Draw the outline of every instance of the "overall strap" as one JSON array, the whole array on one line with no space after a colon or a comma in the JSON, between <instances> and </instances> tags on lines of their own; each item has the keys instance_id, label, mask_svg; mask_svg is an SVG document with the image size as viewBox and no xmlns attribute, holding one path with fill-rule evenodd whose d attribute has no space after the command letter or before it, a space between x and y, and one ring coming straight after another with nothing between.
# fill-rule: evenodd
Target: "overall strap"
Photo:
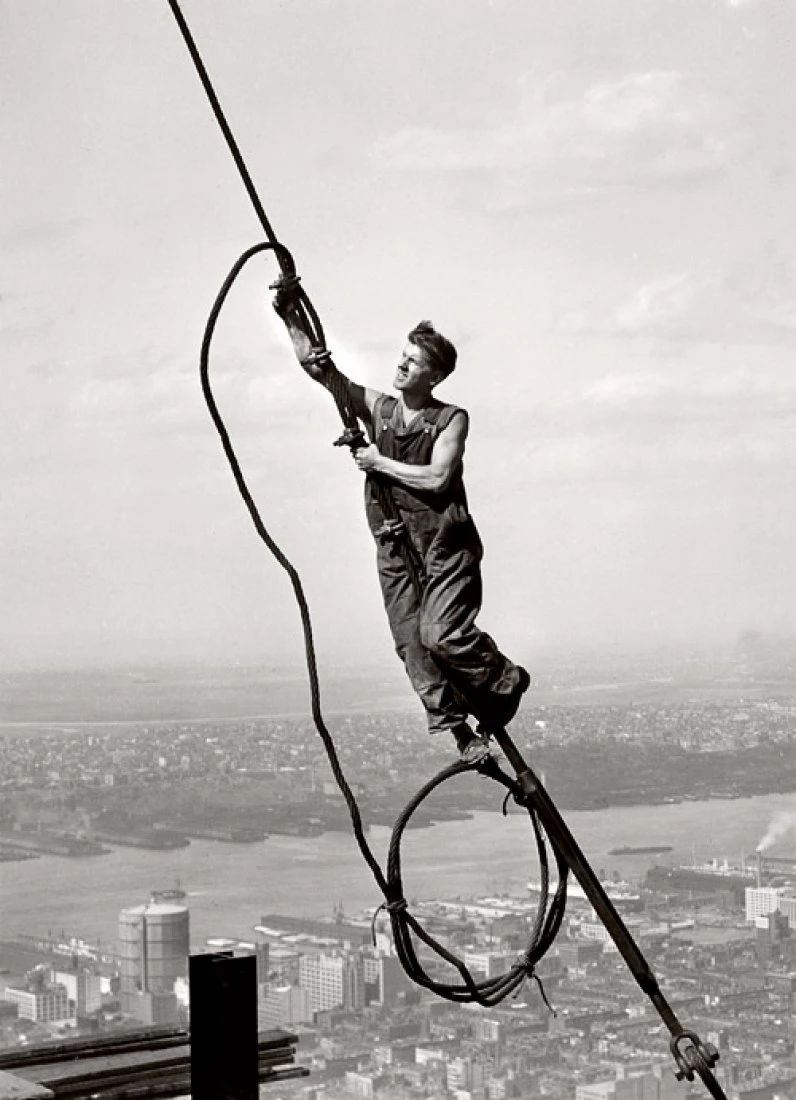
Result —
<instances>
[{"instance_id":1,"label":"overall strap","mask_svg":"<svg viewBox=\"0 0 796 1100\"><path fill-rule=\"evenodd\" d=\"M374 405L373 415L374 423L378 420L391 420L398 401L395 397L385 394L380 394Z\"/></svg>"},{"instance_id":2,"label":"overall strap","mask_svg":"<svg viewBox=\"0 0 796 1100\"><path fill-rule=\"evenodd\" d=\"M424 415L424 430L429 431L435 440L450 423L457 413L463 413L467 416L466 411L460 407L453 405L446 404L434 409L428 410Z\"/></svg>"}]
</instances>

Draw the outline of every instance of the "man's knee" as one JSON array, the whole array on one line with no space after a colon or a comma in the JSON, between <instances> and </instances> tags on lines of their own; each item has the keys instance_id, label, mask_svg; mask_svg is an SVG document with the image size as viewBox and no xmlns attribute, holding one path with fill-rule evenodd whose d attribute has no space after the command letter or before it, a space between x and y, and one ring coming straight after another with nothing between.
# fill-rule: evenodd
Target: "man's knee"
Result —
<instances>
[{"instance_id":1,"label":"man's knee","mask_svg":"<svg viewBox=\"0 0 796 1100\"><path fill-rule=\"evenodd\" d=\"M436 622L423 621L420 625L420 640L425 649L429 651L433 657L441 662L446 663L460 651L460 643L459 632L451 629L444 624Z\"/></svg>"}]
</instances>

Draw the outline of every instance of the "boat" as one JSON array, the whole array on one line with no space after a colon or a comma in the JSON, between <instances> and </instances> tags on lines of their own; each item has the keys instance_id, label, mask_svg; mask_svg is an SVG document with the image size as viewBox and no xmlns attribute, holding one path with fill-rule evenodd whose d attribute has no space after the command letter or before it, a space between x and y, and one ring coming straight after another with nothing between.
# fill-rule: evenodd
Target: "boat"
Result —
<instances>
[{"instance_id":1,"label":"boat","mask_svg":"<svg viewBox=\"0 0 796 1100\"><path fill-rule=\"evenodd\" d=\"M648 888L661 891L706 893L729 892L742 901L745 889L756 885L756 876L751 872L729 865L727 861L713 859L707 863L684 865L673 867L652 866L647 873L645 881Z\"/></svg>"},{"instance_id":2,"label":"boat","mask_svg":"<svg viewBox=\"0 0 796 1100\"><path fill-rule=\"evenodd\" d=\"M608 854L614 856L638 854L657 854L674 850L671 845L658 845L656 846L623 846L609 850Z\"/></svg>"},{"instance_id":3,"label":"boat","mask_svg":"<svg viewBox=\"0 0 796 1100\"><path fill-rule=\"evenodd\" d=\"M187 898L187 892L181 888L179 879L177 879L174 886L169 888L151 891L151 898L159 902L166 901L179 901Z\"/></svg>"},{"instance_id":4,"label":"boat","mask_svg":"<svg viewBox=\"0 0 796 1100\"><path fill-rule=\"evenodd\" d=\"M626 912L635 912L643 909L643 901L639 891L630 884L624 881L601 882L602 889L616 908ZM567 897L571 900L585 901L591 903L591 899L579 882L570 880L567 884ZM541 884L536 881L531 881L526 884L529 891L533 895L541 894ZM552 882L548 890L552 895L557 883Z\"/></svg>"}]
</instances>

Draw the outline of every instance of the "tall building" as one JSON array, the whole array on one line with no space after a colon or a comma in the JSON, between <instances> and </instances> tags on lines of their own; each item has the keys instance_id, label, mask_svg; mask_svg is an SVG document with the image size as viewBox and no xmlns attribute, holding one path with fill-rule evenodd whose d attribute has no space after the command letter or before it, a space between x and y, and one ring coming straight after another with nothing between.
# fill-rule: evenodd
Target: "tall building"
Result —
<instances>
[{"instance_id":1,"label":"tall building","mask_svg":"<svg viewBox=\"0 0 796 1100\"><path fill-rule=\"evenodd\" d=\"M789 894L780 897L778 905L779 910L786 918L791 929L796 930L796 897Z\"/></svg>"},{"instance_id":2,"label":"tall building","mask_svg":"<svg viewBox=\"0 0 796 1100\"><path fill-rule=\"evenodd\" d=\"M123 909L119 916L120 998L122 1011L148 1024L162 1024L178 1022L178 1006L174 991L175 980L187 974L189 950L189 911L185 906L151 901L145 905Z\"/></svg>"},{"instance_id":3,"label":"tall building","mask_svg":"<svg viewBox=\"0 0 796 1100\"><path fill-rule=\"evenodd\" d=\"M299 961L299 986L309 994L309 1006L312 1013L341 1006L348 1010L361 1008L364 1003L364 981L362 960L359 955L329 954L304 954Z\"/></svg>"},{"instance_id":4,"label":"tall building","mask_svg":"<svg viewBox=\"0 0 796 1100\"><path fill-rule=\"evenodd\" d=\"M757 917L764 917L778 910L780 901L784 894L784 890L780 887L764 887L746 887L745 892L745 917L747 922L754 922Z\"/></svg>"},{"instance_id":5,"label":"tall building","mask_svg":"<svg viewBox=\"0 0 796 1100\"><path fill-rule=\"evenodd\" d=\"M102 1004L101 991L101 977L90 969L85 967L67 970L52 970L52 982L61 984L66 988L68 997L74 1006L74 1014L79 1017L86 1017L99 1010Z\"/></svg>"},{"instance_id":6,"label":"tall building","mask_svg":"<svg viewBox=\"0 0 796 1100\"><path fill-rule=\"evenodd\" d=\"M362 968L364 987L364 1004L378 1004L385 1007L394 1007L400 998L413 990L413 984L406 974L397 956L376 951L362 951Z\"/></svg>"}]
</instances>

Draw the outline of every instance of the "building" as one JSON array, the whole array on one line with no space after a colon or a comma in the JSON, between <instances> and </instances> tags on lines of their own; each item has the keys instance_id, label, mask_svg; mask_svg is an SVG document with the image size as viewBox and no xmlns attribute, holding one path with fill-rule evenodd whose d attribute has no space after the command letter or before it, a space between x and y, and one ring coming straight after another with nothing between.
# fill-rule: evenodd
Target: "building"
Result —
<instances>
[{"instance_id":1,"label":"building","mask_svg":"<svg viewBox=\"0 0 796 1100\"><path fill-rule=\"evenodd\" d=\"M791 929L796 929L796 896L789 894L783 894L779 899L778 906L779 910L786 918Z\"/></svg>"},{"instance_id":2,"label":"building","mask_svg":"<svg viewBox=\"0 0 796 1100\"><path fill-rule=\"evenodd\" d=\"M508 971L516 961L517 953L511 954L489 950L466 950L463 959L464 964L470 972L477 971L487 979L496 977Z\"/></svg>"},{"instance_id":3,"label":"building","mask_svg":"<svg viewBox=\"0 0 796 1100\"><path fill-rule=\"evenodd\" d=\"M602 947L599 941L573 938L569 939L560 939L556 944L556 950L563 966L569 969L578 969L593 963L599 962L603 953Z\"/></svg>"},{"instance_id":4,"label":"building","mask_svg":"<svg viewBox=\"0 0 796 1100\"><path fill-rule=\"evenodd\" d=\"M308 990L292 985L268 985L258 1000L258 1026L262 1029L276 1028L311 1022L312 1014Z\"/></svg>"},{"instance_id":5,"label":"building","mask_svg":"<svg viewBox=\"0 0 796 1100\"><path fill-rule=\"evenodd\" d=\"M484 1013L475 1017L473 1029L473 1034L476 1041L493 1044L500 1044L505 1030L505 1024L500 1020L494 1018L491 1014Z\"/></svg>"},{"instance_id":6,"label":"building","mask_svg":"<svg viewBox=\"0 0 796 1100\"><path fill-rule=\"evenodd\" d=\"M575 1100L682 1100L683 1092L682 1086L676 1080L668 1064L652 1065L647 1064L643 1066L621 1066L616 1069L613 1077L588 1084L581 1084L576 1087Z\"/></svg>"},{"instance_id":7,"label":"building","mask_svg":"<svg viewBox=\"0 0 796 1100\"><path fill-rule=\"evenodd\" d=\"M74 1018L75 1013L70 1008L69 999L66 987L59 983L49 983L45 980L30 981L26 988L6 987L4 995L5 1000L16 1005L19 1018L28 1019L37 1023L56 1023Z\"/></svg>"},{"instance_id":8,"label":"building","mask_svg":"<svg viewBox=\"0 0 796 1100\"><path fill-rule=\"evenodd\" d=\"M450 1060L446 1066L446 1080L447 1088L452 1091L463 1090L477 1090L483 1088L486 1078L485 1067L483 1063L468 1057L464 1058L458 1057Z\"/></svg>"},{"instance_id":9,"label":"building","mask_svg":"<svg viewBox=\"0 0 796 1100\"><path fill-rule=\"evenodd\" d=\"M122 1011L148 1024L168 1024L178 1022L178 1003L174 993L175 980L187 975L189 948L189 913L186 907L174 904L152 902L122 910L119 917L120 1003Z\"/></svg>"},{"instance_id":10,"label":"building","mask_svg":"<svg viewBox=\"0 0 796 1100\"><path fill-rule=\"evenodd\" d=\"M374 1095L377 1078L371 1073L352 1071L347 1071L345 1075L345 1081L346 1091L358 1100L370 1100Z\"/></svg>"},{"instance_id":11,"label":"building","mask_svg":"<svg viewBox=\"0 0 796 1100\"><path fill-rule=\"evenodd\" d=\"M379 1004L384 1007L393 1007L413 989L413 984L406 974L397 956L377 952L362 952L362 968L364 987L364 1004Z\"/></svg>"},{"instance_id":12,"label":"building","mask_svg":"<svg viewBox=\"0 0 796 1100\"><path fill-rule=\"evenodd\" d=\"M66 989L69 1000L74 1009L73 1014L79 1017L86 1017L96 1012L102 1007L101 976L88 968L69 970L51 970L51 982L63 985Z\"/></svg>"},{"instance_id":13,"label":"building","mask_svg":"<svg viewBox=\"0 0 796 1100\"><path fill-rule=\"evenodd\" d=\"M364 1004L364 970L361 955L329 954L308 954L301 957L299 963L299 986L309 995L309 1006L312 1013L341 1006L347 1010L361 1009Z\"/></svg>"},{"instance_id":14,"label":"building","mask_svg":"<svg viewBox=\"0 0 796 1100\"><path fill-rule=\"evenodd\" d=\"M745 918L747 922L754 922L757 917L765 917L778 910L780 905L780 900L783 896L784 892L781 887L762 887L746 887L745 892Z\"/></svg>"}]
</instances>

